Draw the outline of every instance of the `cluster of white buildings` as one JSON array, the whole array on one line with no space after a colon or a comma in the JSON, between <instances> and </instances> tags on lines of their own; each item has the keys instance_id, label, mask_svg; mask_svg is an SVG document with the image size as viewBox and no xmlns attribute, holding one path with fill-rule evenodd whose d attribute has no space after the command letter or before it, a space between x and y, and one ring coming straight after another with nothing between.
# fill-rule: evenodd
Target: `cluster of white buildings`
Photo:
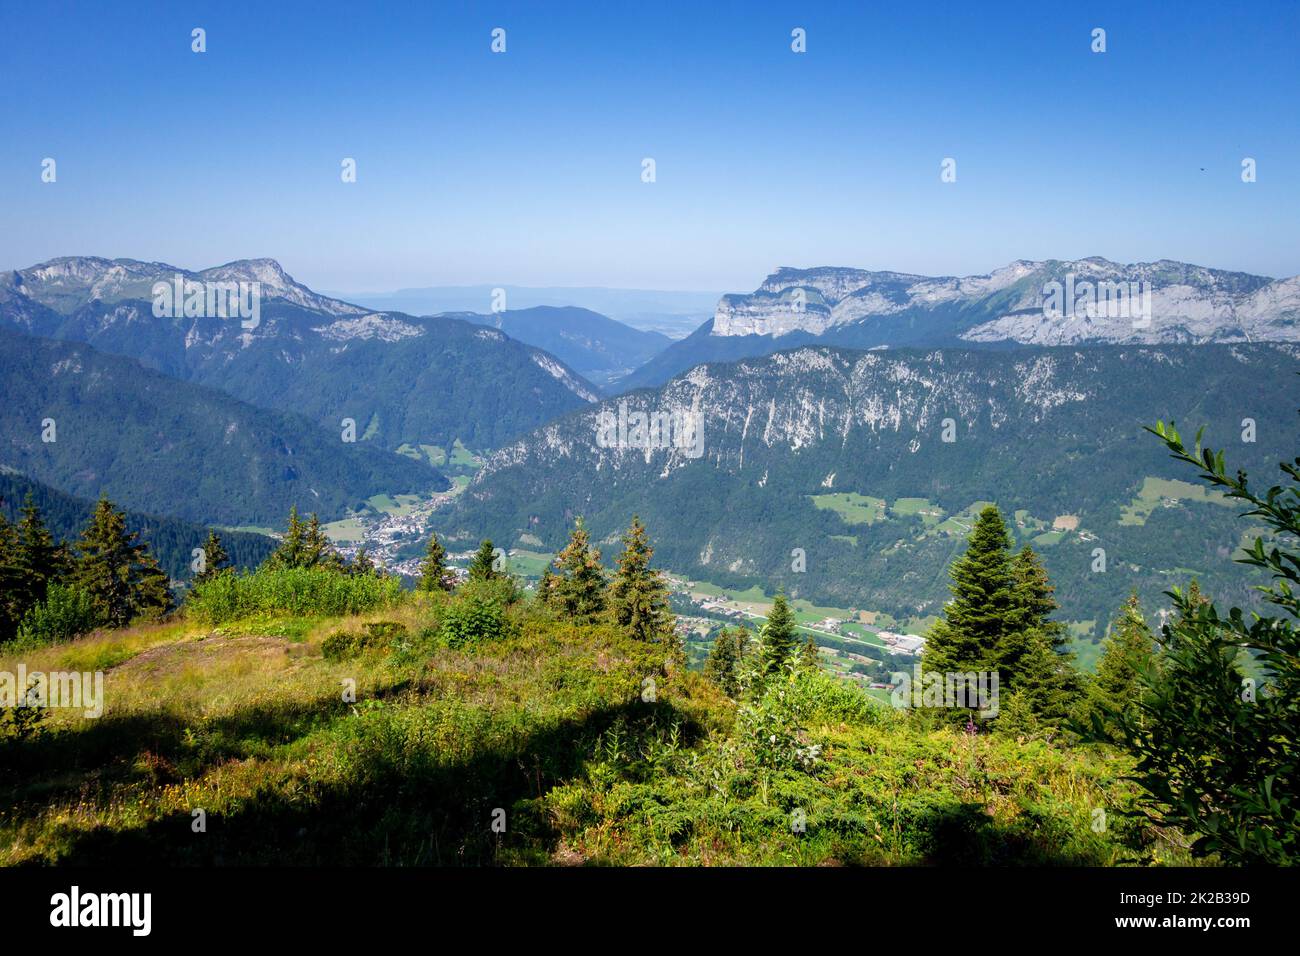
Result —
<instances>
[{"instance_id":1,"label":"cluster of white buildings","mask_svg":"<svg viewBox=\"0 0 1300 956\"><path fill-rule=\"evenodd\" d=\"M925 644L925 638L919 635L901 634L880 630L879 635L892 652L909 656L918 655L923 651Z\"/></svg>"}]
</instances>

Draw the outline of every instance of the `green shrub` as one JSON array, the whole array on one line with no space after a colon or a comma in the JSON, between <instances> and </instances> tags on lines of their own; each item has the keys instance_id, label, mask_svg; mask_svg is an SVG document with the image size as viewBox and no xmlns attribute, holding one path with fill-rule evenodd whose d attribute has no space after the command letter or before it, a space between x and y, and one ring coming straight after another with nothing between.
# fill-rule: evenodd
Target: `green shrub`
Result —
<instances>
[{"instance_id":1,"label":"green shrub","mask_svg":"<svg viewBox=\"0 0 1300 956\"><path fill-rule=\"evenodd\" d=\"M186 603L187 610L201 620L214 625L259 612L278 612L296 615L316 615L339 616L376 610L397 604L403 595L397 578L368 575L350 575L328 568L273 568L263 567L252 573L219 575L194 587Z\"/></svg>"},{"instance_id":2,"label":"green shrub","mask_svg":"<svg viewBox=\"0 0 1300 956\"><path fill-rule=\"evenodd\" d=\"M499 639L509 634L509 626L503 606L492 594L466 590L468 591L447 607L443 614L440 629L440 635L445 643L453 649L476 645L484 641Z\"/></svg>"},{"instance_id":3,"label":"green shrub","mask_svg":"<svg viewBox=\"0 0 1300 956\"><path fill-rule=\"evenodd\" d=\"M74 586L52 583L49 587L45 600L31 609L20 624L17 636L12 646L18 649L32 648L70 641L93 630L98 624L92 600L86 592Z\"/></svg>"}]
</instances>

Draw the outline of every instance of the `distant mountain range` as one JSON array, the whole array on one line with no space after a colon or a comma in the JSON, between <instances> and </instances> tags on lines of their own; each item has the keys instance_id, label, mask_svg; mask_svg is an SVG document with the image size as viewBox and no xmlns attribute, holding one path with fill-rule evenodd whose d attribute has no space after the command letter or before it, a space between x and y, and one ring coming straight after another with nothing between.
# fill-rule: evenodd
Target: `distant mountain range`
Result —
<instances>
[{"instance_id":1,"label":"distant mountain range","mask_svg":"<svg viewBox=\"0 0 1300 956\"><path fill-rule=\"evenodd\" d=\"M719 292L639 290L597 287L531 287L511 285L479 285L411 288L385 292L328 293L346 301L360 303L377 310L392 310L419 315L465 312L482 313L490 310L499 291L505 294L504 307L510 310L526 310L541 306L561 307L572 306L598 313L635 329L657 332L671 338L680 338L698 328L716 309Z\"/></svg>"},{"instance_id":2,"label":"distant mountain range","mask_svg":"<svg viewBox=\"0 0 1300 956\"><path fill-rule=\"evenodd\" d=\"M826 344L859 348L1178 343L1300 341L1300 277L1280 280L1168 261L1122 265L1098 257L1074 261L1018 261L984 276L934 277L846 268L777 269L751 294L722 296L711 321L615 385L623 389L658 385L701 362L735 360L804 344Z\"/></svg>"},{"instance_id":3,"label":"distant mountain range","mask_svg":"<svg viewBox=\"0 0 1300 956\"><path fill-rule=\"evenodd\" d=\"M364 439L394 450L407 443L450 446L456 438L472 448L492 448L556 416L597 399L597 389L552 355L466 320L376 312L318 294L294 281L273 259L242 260L196 273L162 263L69 256L0 276L0 324L37 336L85 342L99 350L133 358L168 375L215 388L254 405L300 414L333 431L345 417L355 420ZM259 323L251 329L235 317L154 315L152 293L155 283L172 283L178 275L185 283L258 282L261 292Z\"/></svg>"},{"instance_id":4,"label":"distant mountain range","mask_svg":"<svg viewBox=\"0 0 1300 956\"><path fill-rule=\"evenodd\" d=\"M490 290L459 311L421 316L325 296L298 283L271 259L242 260L199 272L135 260L70 257L0 275L0 464L82 500L106 492L126 508L204 525L280 527L290 504L332 520L362 509L376 495L424 494L449 487L428 461L447 461L457 443L490 457L464 493L432 519L455 542L558 548L578 514L610 545L634 512L650 522L663 564L731 587L761 582L835 606L869 605L903 616L932 614L947 596L945 572L979 501L994 500L1015 517L1016 534L1043 549L1071 619L1103 621L1134 587L1156 606L1161 591L1195 572L1228 601L1253 599L1232 563L1232 544L1242 532L1230 509L1177 483L1162 450L1139 429L1159 418L1211 425L1210 439L1231 446L1238 464L1265 479L1295 443L1292 401L1300 358L1300 279L1279 280L1170 262L1121 266L1104 260L1017 262L986 276L940 278L839 268L778 269L752 294L723 296L697 331L677 342L577 304L536 304L509 292L507 312L491 313ZM179 277L182 283L259 283L261 298L256 322L180 311L154 315L154 289ZM628 409L702 422L699 448L627 448ZM1108 550L1110 572L1088 571L1094 547ZM808 552L807 572L791 571L793 548ZM58 442L41 441L45 419L57 422ZM1237 443L1246 418L1260 437Z\"/></svg>"},{"instance_id":5,"label":"distant mountain range","mask_svg":"<svg viewBox=\"0 0 1300 956\"><path fill-rule=\"evenodd\" d=\"M1231 462L1267 483L1296 444L1294 396L1300 346L1216 345L1187 346L860 351L813 345L732 363L697 366L658 389L633 392L557 420L497 452L435 528L467 542L485 533L507 548L525 539L557 548L577 515L608 544L636 513L648 522L663 564L713 582L742 588L758 581L834 606L870 606L902 615L935 613L947 596L946 566L963 543L975 504L995 500L1008 516L1021 511L1020 539L1040 542L1069 617L1105 621L1133 587L1158 607L1161 591L1194 572L1231 599L1253 600L1231 555L1243 529L1232 509L1160 482L1184 476L1141 426L1172 418L1186 428L1208 424L1208 440L1230 447ZM646 447L631 436L620 446L607 426L638 411L682 421L697 415L702 431L699 447ZM1094 547L1108 551L1109 570L1092 573ZM807 572L791 571L794 548L806 551ZM1246 418L1253 420L1257 442L1241 442Z\"/></svg>"},{"instance_id":6,"label":"distant mountain range","mask_svg":"<svg viewBox=\"0 0 1300 956\"><path fill-rule=\"evenodd\" d=\"M532 308L491 314L453 313L442 317L470 321L499 329L514 339L543 349L558 358L594 384L604 386L615 379L627 376L666 348L673 341L661 333L638 330L590 310L574 307L537 306Z\"/></svg>"}]
</instances>

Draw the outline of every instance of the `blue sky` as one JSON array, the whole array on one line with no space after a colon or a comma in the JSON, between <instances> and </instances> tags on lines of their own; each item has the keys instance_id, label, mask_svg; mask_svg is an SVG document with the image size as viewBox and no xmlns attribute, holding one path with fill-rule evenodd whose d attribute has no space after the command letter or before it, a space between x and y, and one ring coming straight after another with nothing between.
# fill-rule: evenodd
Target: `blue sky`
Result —
<instances>
[{"instance_id":1,"label":"blue sky","mask_svg":"<svg viewBox=\"0 0 1300 956\"><path fill-rule=\"evenodd\" d=\"M775 266L845 265L936 274L982 273L1017 258L1177 259L1271 275L1300 274L1299 3L924 3L392 3L37 4L0 0L0 270L72 253L159 259L195 269L242 257L272 256L308 285L353 291L442 284L597 285L661 289L750 290ZM190 52L191 28L207 29L207 53ZM1258 182L1241 183L1241 159L1257 159ZM1107 53L1090 52L1092 28L1107 29ZM357 159L357 183L340 182L342 158ZM944 157L957 159L957 183L939 182ZM56 158L57 183L40 182L42 158ZM790 52L792 28L807 30L807 53ZM492 28L506 29L507 53L490 52ZM641 182L642 158L656 159L657 182Z\"/></svg>"}]
</instances>

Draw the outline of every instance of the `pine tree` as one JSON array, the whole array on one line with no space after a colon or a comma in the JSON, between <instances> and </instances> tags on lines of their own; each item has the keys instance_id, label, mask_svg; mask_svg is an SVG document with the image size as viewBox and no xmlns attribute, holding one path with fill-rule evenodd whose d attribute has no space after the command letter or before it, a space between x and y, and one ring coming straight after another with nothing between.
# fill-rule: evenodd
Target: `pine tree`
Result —
<instances>
[{"instance_id":1,"label":"pine tree","mask_svg":"<svg viewBox=\"0 0 1300 956\"><path fill-rule=\"evenodd\" d=\"M503 576L495 567L496 562L495 549L490 539L484 539L468 567L468 576L470 581L484 581L495 580Z\"/></svg>"},{"instance_id":2,"label":"pine tree","mask_svg":"<svg viewBox=\"0 0 1300 956\"><path fill-rule=\"evenodd\" d=\"M9 640L16 634L18 624L29 607L29 586L19 562L17 531L4 515L0 512L0 643Z\"/></svg>"},{"instance_id":3,"label":"pine tree","mask_svg":"<svg viewBox=\"0 0 1300 956\"><path fill-rule=\"evenodd\" d=\"M78 559L73 575L75 583L89 595L99 621L112 626L123 626L139 615L155 616L170 610L172 605L168 579L144 544L138 542L138 534L126 531L125 516L105 497L100 498L89 523L77 543Z\"/></svg>"},{"instance_id":4,"label":"pine tree","mask_svg":"<svg viewBox=\"0 0 1300 956\"><path fill-rule=\"evenodd\" d=\"M32 494L28 491L22 509L22 517L16 527L17 561L30 582L30 589L36 601L43 600L49 584L64 576L69 571L70 561L66 548L56 543L43 522L39 509L35 504Z\"/></svg>"},{"instance_id":5,"label":"pine tree","mask_svg":"<svg viewBox=\"0 0 1300 956\"><path fill-rule=\"evenodd\" d=\"M967 551L950 569L952 598L944 608L944 617L933 626L928 637L922 661L925 671L946 673L988 670L996 659L998 646L1021 622L1025 613L1023 604L1017 604L1010 552L1010 539L1001 514L995 506L989 506L980 512L970 536Z\"/></svg>"},{"instance_id":6,"label":"pine tree","mask_svg":"<svg viewBox=\"0 0 1300 956\"><path fill-rule=\"evenodd\" d=\"M283 568L308 568L323 567L339 570L343 569L343 561L321 528L318 516L313 512L307 521L301 519L295 504L291 509L288 521L288 526L279 546L267 560L272 567Z\"/></svg>"},{"instance_id":7,"label":"pine tree","mask_svg":"<svg viewBox=\"0 0 1300 956\"><path fill-rule=\"evenodd\" d=\"M1143 693L1143 676L1153 677L1156 646L1154 637L1143 616L1137 594L1133 593L1125 604L1104 643L1095 676L1088 686L1087 711L1089 719L1095 719L1094 729L1118 743L1121 739L1116 727L1106 727L1112 713L1131 720L1137 714L1139 696Z\"/></svg>"},{"instance_id":8,"label":"pine tree","mask_svg":"<svg viewBox=\"0 0 1300 956\"><path fill-rule=\"evenodd\" d=\"M775 598L772 609L760 631L760 659L762 673L770 675L785 666L795 654L797 645L797 628L795 620L784 595L778 594Z\"/></svg>"},{"instance_id":9,"label":"pine tree","mask_svg":"<svg viewBox=\"0 0 1300 956\"><path fill-rule=\"evenodd\" d=\"M748 632L743 628L732 629L724 628L716 637L704 667L704 675L732 699L738 697L740 690L739 673L748 642Z\"/></svg>"},{"instance_id":10,"label":"pine tree","mask_svg":"<svg viewBox=\"0 0 1300 956\"><path fill-rule=\"evenodd\" d=\"M417 589L426 592L451 590L446 565L446 551L436 534L431 534L425 557L422 562L420 568L421 575Z\"/></svg>"},{"instance_id":11,"label":"pine tree","mask_svg":"<svg viewBox=\"0 0 1300 956\"><path fill-rule=\"evenodd\" d=\"M311 513L304 537L305 567L319 567L339 571L346 570L344 560L322 529L317 513Z\"/></svg>"},{"instance_id":12,"label":"pine tree","mask_svg":"<svg viewBox=\"0 0 1300 956\"><path fill-rule=\"evenodd\" d=\"M650 564L654 551L649 542L645 526L635 515L628 530L622 537L624 546L610 589L610 600L616 622L638 640L658 642L673 634L674 620L670 604L668 587L660 571L651 569Z\"/></svg>"},{"instance_id":13,"label":"pine tree","mask_svg":"<svg viewBox=\"0 0 1300 956\"><path fill-rule=\"evenodd\" d=\"M267 559L267 565L279 568L296 568L304 566L305 544L305 524L299 516L296 505L292 505L289 516L287 528L277 548Z\"/></svg>"},{"instance_id":14,"label":"pine tree","mask_svg":"<svg viewBox=\"0 0 1300 956\"><path fill-rule=\"evenodd\" d=\"M210 529L203 547L203 570L195 575L193 581L194 586L200 584L215 577L219 574L230 569L230 560L219 535L214 529Z\"/></svg>"},{"instance_id":15,"label":"pine tree","mask_svg":"<svg viewBox=\"0 0 1300 956\"><path fill-rule=\"evenodd\" d=\"M606 609L606 574L600 560L600 550L591 547L588 533L579 517L566 547L555 557L557 573L551 588L551 605L565 615L578 622L589 622Z\"/></svg>"},{"instance_id":16,"label":"pine tree","mask_svg":"<svg viewBox=\"0 0 1300 956\"><path fill-rule=\"evenodd\" d=\"M1031 547L1026 545L1012 561L1011 568L1013 580L1013 599L1016 609L1015 626L1022 629L1034 629L1043 631L1050 639L1054 648L1059 650L1067 644L1066 628L1063 623L1051 620L1051 615L1060 608L1054 597L1055 587L1051 584L1048 574L1039 557Z\"/></svg>"},{"instance_id":17,"label":"pine tree","mask_svg":"<svg viewBox=\"0 0 1300 956\"><path fill-rule=\"evenodd\" d=\"M1064 624L1050 619L1050 615L1058 609L1048 575L1035 552L1027 545L1011 562L1013 608L1011 616L1011 628L1002 636L994 650L989 669L999 671L1000 692L1022 692L1023 702L1045 726L1055 727L1065 719L1078 693L1080 680L1073 666L1073 654L1066 651L1067 633Z\"/></svg>"}]
</instances>

